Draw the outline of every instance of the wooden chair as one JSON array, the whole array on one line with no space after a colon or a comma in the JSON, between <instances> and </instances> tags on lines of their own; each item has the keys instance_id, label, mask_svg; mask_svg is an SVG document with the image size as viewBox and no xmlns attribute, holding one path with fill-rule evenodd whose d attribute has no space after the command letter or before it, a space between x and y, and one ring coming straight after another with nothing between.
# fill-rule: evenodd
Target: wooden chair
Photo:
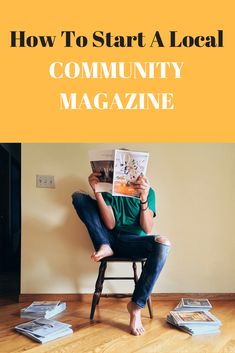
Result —
<instances>
[{"instance_id":1,"label":"wooden chair","mask_svg":"<svg viewBox=\"0 0 235 353\"><path fill-rule=\"evenodd\" d=\"M147 259L143 258L125 258L110 256L111 257L106 257L100 260L99 272L98 275L95 286L95 290L93 296L90 315L90 319L93 320L96 308L96 307L99 303L99 302L102 292L104 280L134 280L135 285L136 284L138 280L137 271L137 267L136 263L140 261L142 268L142 270ZM108 262L127 262L132 263L133 271L133 277L105 277L105 273L107 266ZM150 318L153 318L153 313L152 308L151 297L150 295L147 302ZM125 296L127 295L123 295L121 296Z\"/></svg>"}]
</instances>

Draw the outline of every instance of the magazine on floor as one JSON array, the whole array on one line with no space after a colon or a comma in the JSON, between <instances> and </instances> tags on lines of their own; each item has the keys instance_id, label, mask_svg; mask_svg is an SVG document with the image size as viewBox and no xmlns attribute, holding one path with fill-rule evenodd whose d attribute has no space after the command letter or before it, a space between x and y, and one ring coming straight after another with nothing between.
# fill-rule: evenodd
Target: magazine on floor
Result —
<instances>
[{"instance_id":1,"label":"magazine on floor","mask_svg":"<svg viewBox=\"0 0 235 353\"><path fill-rule=\"evenodd\" d=\"M16 331L31 338L36 341L42 343L48 342L55 339L69 335L73 333L73 331L70 324L66 324L58 321L48 319L40 318L35 320L15 326Z\"/></svg>"},{"instance_id":2,"label":"magazine on floor","mask_svg":"<svg viewBox=\"0 0 235 353\"><path fill-rule=\"evenodd\" d=\"M115 149L117 150L95 151L90 151L89 157L93 173L98 173L102 174L98 177L100 182L96 184L95 189L96 192L108 192L115 196L122 196L139 198L139 192L132 186L139 176L145 176L150 153Z\"/></svg>"},{"instance_id":3,"label":"magazine on floor","mask_svg":"<svg viewBox=\"0 0 235 353\"><path fill-rule=\"evenodd\" d=\"M66 304L65 302L55 301L34 301L32 304L25 308L21 309L20 313L20 317L23 318L32 318L30 319L43 318L48 319L60 313L66 309Z\"/></svg>"},{"instance_id":4,"label":"magazine on floor","mask_svg":"<svg viewBox=\"0 0 235 353\"><path fill-rule=\"evenodd\" d=\"M202 299L186 298L182 298L178 304L174 309L176 311L194 311L201 310L206 311L212 308L212 306L210 303L208 299Z\"/></svg>"},{"instance_id":5,"label":"magazine on floor","mask_svg":"<svg viewBox=\"0 0 235 353\"><path fill-rule=\"evenodd\" d=\"M170 317L171 315L173 321L179 326L186 324L194 324L201 325L205 324L214 325L219 325L221 324L219 320L212 314L210 312L200 311L189 312L183 311L170 311Z\"/></svg>"},{"instance_id":6,"label":"magazine on floor","mask_svg":"<svg viewBox=\"0 0 235 353\"><path fill-rule=\"evenodd\" d=\"M193 335L212 334L220 332L221 321L214 315L209 311L212 307L212 306L208 299L186 298L182 298L178 304L167 316L167 321L168 323L189 334Z\"/></svg>"},{"instance_id":7,"label":"magazine on floor","mask_svg":"<svg viewBox=\"0 0 235 353\"><path fill-rule=\"evenodd\" d=\"M191 324L185 324L180 326L176 324L171 315L168 315L167 318L167 322L172 325L185 332L193 336L196 335L212 334L219 333L220 331L220 324L216 325L204 324L205 325Z\"/></svg>"}]
</instances>

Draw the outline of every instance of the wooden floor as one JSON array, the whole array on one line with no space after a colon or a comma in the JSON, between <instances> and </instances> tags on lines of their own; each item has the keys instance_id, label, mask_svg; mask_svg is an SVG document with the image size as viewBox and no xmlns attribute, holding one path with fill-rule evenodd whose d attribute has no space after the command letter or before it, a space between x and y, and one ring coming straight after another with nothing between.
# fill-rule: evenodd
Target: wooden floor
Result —
<instances>
[{"instance_id":1,"label":"wooden floor","mask_svg":"<svg viewBox=\"0 0 235 353\"><path fill-rule=\"evenodd\" d=\"M67 302L67 311L57 316L56 319L73 325L74 334L65 338L45 344L41 345L14 331L14 326L19 323L28 321L19 317L19 310L28 304L12 304L0 306L0 353L7 353L23 352L32 353L67 353L87 352L91 353L114 352L121 353L125 352L152 353L157 352L166 353L189 353L193 352L198 353L212 353L214 352L223 353L235 352L235 301L211 301L213 306L212 312L222 321L221 333L212 335L204 335L192 337L188 334L171 327L165 322L166 314L178 303L175 301L165 301L153 300L154 317L152 320L148 318L148 310L143 310L143 321L146 332L143 336L136 337L129 334L128 325L128 315L126 309L127 299L100 298L101 300L95 316L95 320L92 324L89 319L90 303Z\"/></svg>"}]
</instances>

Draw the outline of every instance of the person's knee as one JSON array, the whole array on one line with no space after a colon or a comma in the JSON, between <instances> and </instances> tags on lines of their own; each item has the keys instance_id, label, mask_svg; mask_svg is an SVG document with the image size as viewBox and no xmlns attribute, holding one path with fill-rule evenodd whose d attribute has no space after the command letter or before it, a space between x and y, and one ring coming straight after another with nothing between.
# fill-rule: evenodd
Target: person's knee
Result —
<instances>
[{"instance_id":1,"label":"person's knee","mask_svg":"<svg viewBox=\"0 0 235 353\"><path fill-rule=\"evenodd\" d=\"M156 242L164 245L171 246L171 243L167 237L158 235L154 237L156 238L154 239L155 241Z\"/></svg>"},{"instance_id":2,"label":"person's knee","mask_svg":"<svg viewBox=\"0 0 235 353\"><path fill-rule=\"evenodd\" d=\"M79 192L75 192L71 195L72 199L72 202L73 204L76 209L83 204L85 200L84 196L87 196Z\"/></svg>"},{"instance_id":3,"label":"person's knee","mask_svg":"<svg viewBox=\"0 0 235 353\"><path fill-rule=\"evenodd\" d=\"M75 192L70 196L72 197L72 201L73 203L79 200L80 198L81 193L77 192Z\"/></svg>"}]
</instances>

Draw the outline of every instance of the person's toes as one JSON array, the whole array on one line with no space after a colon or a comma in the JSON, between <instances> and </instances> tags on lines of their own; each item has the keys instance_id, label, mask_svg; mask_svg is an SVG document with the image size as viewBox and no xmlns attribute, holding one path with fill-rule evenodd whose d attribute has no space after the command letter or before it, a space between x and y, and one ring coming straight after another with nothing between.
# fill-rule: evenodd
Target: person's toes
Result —
<instances>
[{"instance_id":1,"label":"person's toes","mask_svg":"<svg viewBox=\"0 0 235 353\"><path fill-rule=\"evenodd\" d=\"M98 257L96 252L95 252L91 255L91 259L96 262L99 261L99 257Z\"/></svg>"},{"instance_id":2,"label":"person's toes","mask_svg":"<svg viewBox=\"0 0 235 353\"><path fill-rule=\"evenodd\" d=\"M131 334L136 336L139 335L138 331L135 329L131 329Z\"/></svg>"}]
</instances>

